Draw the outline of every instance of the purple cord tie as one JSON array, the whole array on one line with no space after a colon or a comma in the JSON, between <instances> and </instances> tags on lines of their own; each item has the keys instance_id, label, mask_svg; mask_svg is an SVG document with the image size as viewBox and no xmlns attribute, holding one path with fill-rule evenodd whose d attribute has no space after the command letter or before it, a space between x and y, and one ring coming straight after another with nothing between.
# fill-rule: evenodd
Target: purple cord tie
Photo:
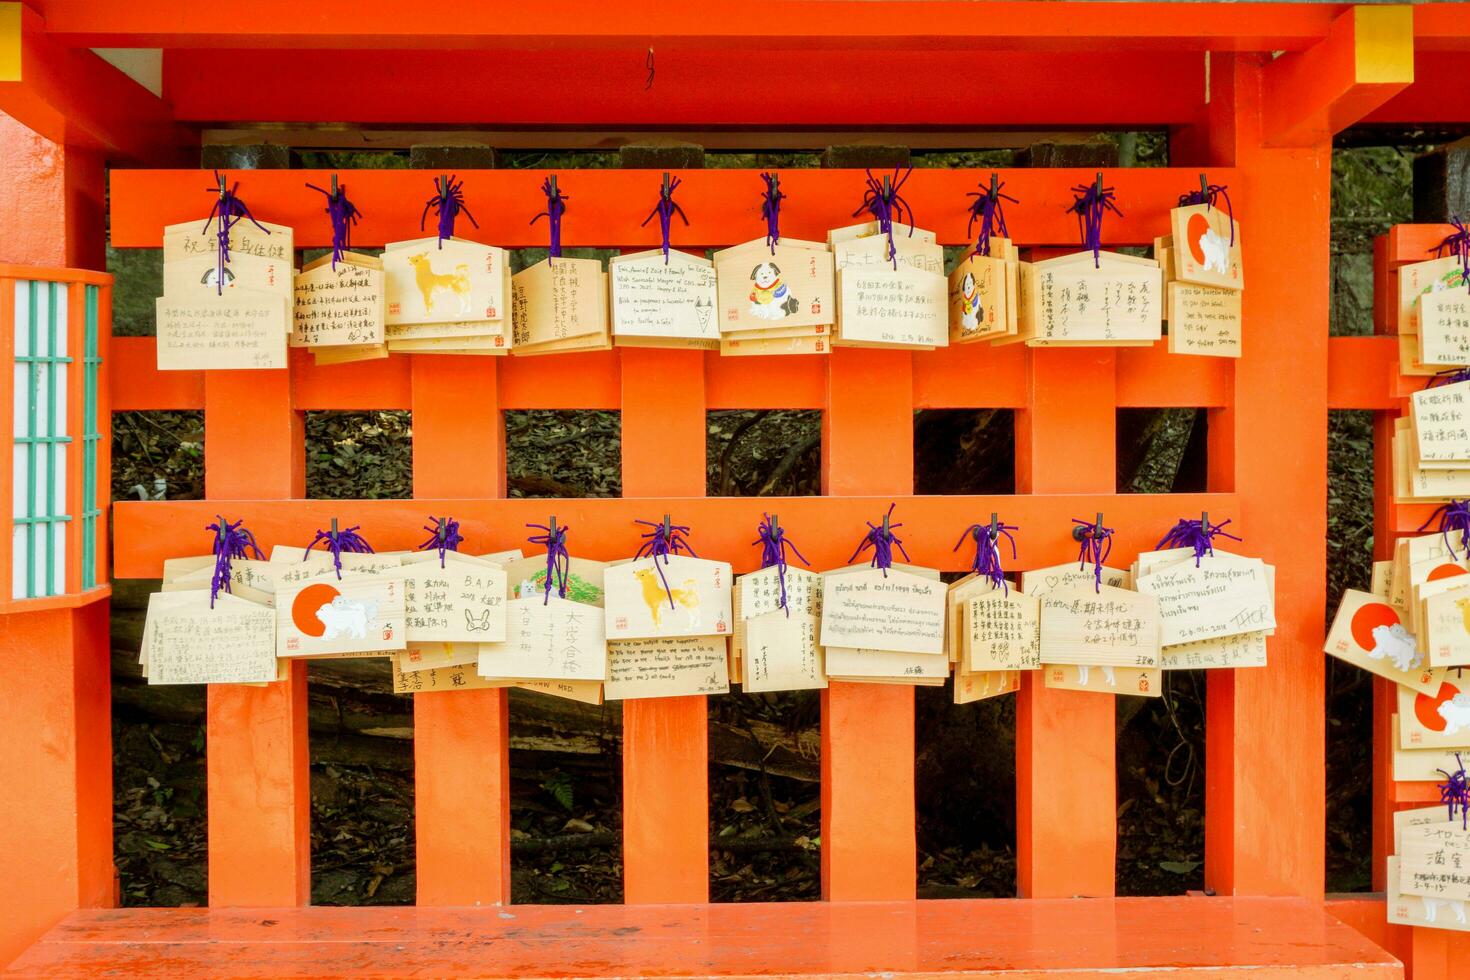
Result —
<instances>
[{"instance_id":1,"label":"purple cord tie","mask_svg":"<svg viewBox=\"0 0 1470 980\"><path fill-rule=\"evenodd\" d=\"M689 222L681 207L673 199L673 193L681 183L681 178L673 177L668 179L661 191L659 201L639 227L645 226L653 217L658 216L662 239L661 246L666 265L669 261L671 220L676 212L687 227Z\"/></svg>"},{"instance_id":2,"label":"purple cord tie","mask_svg":"<svg viewBox=\"0 0 1470 980\"><path fill-rule=\"evenodd\" d=\"M762 216L767 224L766 243L774 256L776 245L780 242L779 219L780 202L788 196L779 189L779 178L774 174L763 172L759 175L767 187L762 199Z\"/></svg>"},{"instance_id":3,"label":"purple cord tie","mask_svg":"<svg viewBox=\"0 0 1470 980\"><path fill-rule=\"evenodd\" d=\"M337 263L343 259L344 252L350 248L350 236L351 226L356 224L361 215L359 209L347 198L345 184L338 185L334 176L332 190L328 190L309 183L305 184L308 188L322 193L327 199L327 210L332 230L332 267L335 271Z\"/></svg>"},{"instance_id":4,"label":"purple cord tie","mask_svg":"<svg viewBox=\"0 0 1470 980\"><path fill-rule=\"evenodd\" d=\"M975 220L980 220L980 228L973 254L977 256L991 256L991 237L998 230L1001 237L1009 238L1003 211L1003 201L1019 204L1018 199L1001 193L1005 182L993 182L991 186L981 185L977 192L971 192L967 196L975 199L970 206L970 217L967 226L967 235L973 235Z\"/></svg>"},{"instance_id":5,"label":"purple cord tie","mask_svg":"<svg viewBox=\"0 0 1470 980\"><path fill-rule=\"evenodd\" d=\"M218 195L202 231L207 231L211 223L218 219L216 236L218 249L216 276L217 294L222 295L230 254L230 239L232 227L242 218L247 219L267 234L271 233L253 217L248 208L236 193L239 186L238 180L232 187L227 187L225 178L215 170L216 186L205 192Z\"/></svg>"},{"instance_id":6,"label":"purple cord tie","mask_svg":"<svg viewBox=\"0 0 1470 980\"><path fill-rule=\"evenodd\" d=\"M1073 193L1078 196L1067 209L1077 215L1079 231L1084 249L1092 251L1094 255L1095 268L1100 268L1101 232L1103 217L1108 210L1122 217L1122 212L1116 207L1114 189L1102 186L1100 174L1099 179L1095 184L1074 186Z\"/></svg>"},{"instance_id":7,"label":"purple cord tie","mask_svg":"<svg viewBox=\"0 0 1470 980\"><path fill-rule=\"evenodd\" d=\"M558 598L565 599L568 591L570 556L565 543L569 526L557 526L553 518L551 526L527 523L526 528L538 529L546 533L528 537L528 543L544 546L546 550L546 571L543 586L543 606L548 604L554 579L557 583Z\"/></svg>"},{"instance_id":8,"label":"purple cord tie","mask_svg":"<svg viewBox=\"0 0 1470 980\"><path fill-rule=\"evenodd\" d=\"M1073 518L1074 532L1080 539L1079 558L1079 570L1091 561L1094 565L1095 592L1100 593L1102 566L1111 553L1113 528L1103 526L1100 522L1084 521Z\"/></svg>"},{"instance_id":9,"label":"purple cord tie","mask_svg":"<svg viewBox=\"0 0 1470 980\"><path fill-rule=\"evenodd\" d=\"M787 568L786 549L789 548L804 565L810 565L794 544L785 537L785 531L767 513L759 525L757 541L751 544L762 544L761 568L766 568L774 566L778 568L778 577L780 590L779 608L785 610L788 619L790 614L785 583L785 576Z\"/></svg>"},{"instance_id":10,"label":"purple cord tie","mask_svg":"<svg viewBox=\"0 0 1470 980\"><path fill-rule=\"evenodd\" d=\"M1241 538L1222 530L1231 520L1205 525L1203 516L1201 519L1180 519L1158 543L1154 550L1163 550L1167 548L1192 548L1197 568L1205 556L1213 556L1213 538L1217 535L1239 542Z\"/></svg>"},{"instance_id":11,"label":"purple cord tie","mask_svg":"<svg viewBox=\"0 0 1470 980\"><path fill-rule=\"evenodd\" d=\"M899 193L902 186L912 172L912 166L905 170L896 167L891 178L887 178L887 185L873 176L871 170L866 170L866 187L862 204L853 214L853 218L868 212L878 221L880 233L888 238L888 258L897 269L896 247L893 238L892 222L896 219L903 222L906 216L911 238L913 233L913 212Z\"/></svg>"},{"instance_id":12,"label":"purple cord tie","mask_svg":"<svg viewBox=\"0 0 1470 980\"><path fill-rule=\"evenodd\" d=\"M650 532L640 535L644 540L635 554L635 558L651 557L669 598L671 610L676 607L671 588L664 574L662 566L667 564L670 555L677 555L683 552L693 557L698 557L686 541L684 536L690 533L690 526L672 525L667 519L663 523L643 521L635 519L634 523L652 528ZM658 560L661 556L663 561L661 566Z\"/></svg>"},{"instance_id":13,"label":"purple cord tie","mask_svg":"<svg viewBox=\"0 0 1470 980\"><path fill-rule=\"evenodd\" d=\"M952 551L957 551L967 536L973 537L977 549L972 563L971 571L990 580L992 587L1000 587L1008 596L1008 584L1005 578L998 548L998 540L1002 536L1009 541L1012 549L1013 559L1017 557L1016 543L1010 532L1018 529L1017 525L1010 525L1000 522L994 522L990 525L972 524L961 536Z\"/></svg>"},{"instance_id":14,"label":"purple cord tie","mask_svg":"<svg viewBox=\"0 0 1470 980\"><path fill-rule=\"evenodd\" d=\"M249 559L253 554L254 560L264 560L253 534L243 526L243 519L232 524L220 516L216 522L205 526L206 530L214 532L213 552L215 559L215 568L211 583L210 607L214 608L215 601L221 589L232 594L232 559Z\"/></svg>"},{"instance_id":15,"label":"purple cord tie","mask_svg":"<svg viewBox=\"0 0 1470 980\"><path fill-rule=\"evenodd\" d=\"M1417 530L1424 532L1437 517L1439 521L1438 530L1443 534L1446 547L1452 555L1457 555L1450 537L1451 532L1459 532L1461 540L1461 550L1470 556L1470 500L1462 499L1452 499L1449 503L1439 506Z\"/></svg>"},{"instance_id":16,"label":"purple cord tie","mask_svg":"<svg viewBox=\"0 0 1470 980\"><path fill-rule=\"evenodd\" d=\"M421 217L421 231L431 208L438 217L438 246L441 250L443 242L454 237L456 216L462 211L477 230L478 224L464 202L463 181L452 175L446 178L442 176L436 183L436 194L427 201Z\"/></svg>"},{"instance_id":17,"label":"purple cord tie","mask_svg":"<svg viewBox=\"0 0 1470 980\"><path fill-rule=\"evenodd\" d=\"M546 210L534 216L530 223L534 225L541 217L547 217L549 225L549 257L554 258L562 257L561 234L561 220L566 210L566 202L570 197L562 194L554 185L550 176L543 183L542 189L547 199Z\"/></svg>"},{"instance_id":18,"label":"purple cord tie","mask_svg":"<svg viewBox=\"0 0 1470 980\"><path fill-rule=\"evenodd\" d=\"M1217 199L1223 199L1230 222L1230 245L1235 246L1235 224L1233 216L1233 207L1228 196L1227 185L1210 184L1201 190L1194 190L1179 196L1178 207L1187 207L1203 204L1210 208L1217 207Z\"/></svg>"},{"instance_id":19,"label":"purple cord tie","mask_svg":"<svg viewBox=\"0 0 1470 980\"><path fill-rule=\"evenodd\" d=\"M328 531L318 530L314 539L307 547L306 552L310 553L318 543L324 543L327 550L332 556L337 577L340 581L342 575L341 554L344 552L372 554L374 550L363 537L356 533L360 525L339 531L334 527Z\"/></svg>"},{"instance_id":20,"label":"purple cord tie","mask_svg":"<svg viewBox=\"0 0 1470 980\"><path fill-rule=\"evenodd\" d=\"M1462 268L1462 280L1470 292L1470 232L1456 215L1451 215L1450 222L1456 231L1444 239L1434 248L1435 257L1443 257L1445 252L1460 259Z\"/></svg>"},{"instance_id":21,"label":"purple cord tie","mask_svg":"<svg viewBox=\"0 0 1470 980\"><path fill-rule=\"evenodd\" d=\"M446 551L457 552L464 539L459 531L460 525L458 521L452 518L436 518L430 514L429 519L431 524L422 526L424 530L429 531L431 536L417 547L418 552L437 549L442 568L446 567Z\"/></svg>"},{"instance_id":22,"label":"purple cord tie","mask_svg":"<svg viewBox=\"0 0 1470 980\"><path fill-rule=\"evenodd\" d=\"M1426 389L1431 389L1470 380L1470 368L1458 368L1439 372L1434 375L1426 385Z\"/></svg>"},{"instance_id":23,"label":"purple cord tie","mask_svg":"<svg viewBox=\"0 0 1470 980\"><path fill-rule=\"evenodd\" d=\"M888 570L892 565L892 546L896 545L907 563L911 561L901 541L893 532L894 528L903 527L903 523L889 523L896 504L891 503L880 526L866 521L869 530L847 563L852 564L866 549L873 549L873 557L869 566L882 570L886 579Z\"/></svg>"},{"instance_id":24,"label":"purple cord tie","mask_svg":"<svg viewBox=\"0 0 1470 980\"><path fill-rule=\"evenodd\" d=\"M1458 807L1462 821L1462 829L1470 829L1470 782L1458 751L1455 758L1459 769L1452 774L1442 769L1436 770L1446 777L1447 782L1440 784L1441 802L1447 805L1449 810L1449 818L1452 822Z\"/></svg>"}]
</instances>

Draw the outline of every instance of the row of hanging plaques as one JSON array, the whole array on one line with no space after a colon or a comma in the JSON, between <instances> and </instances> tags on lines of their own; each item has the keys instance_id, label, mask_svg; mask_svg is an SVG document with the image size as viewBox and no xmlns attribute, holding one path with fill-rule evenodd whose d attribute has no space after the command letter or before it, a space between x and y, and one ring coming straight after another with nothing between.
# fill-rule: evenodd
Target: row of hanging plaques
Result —
<instances>
[{"instance_id":1,"label":"row of hanging plaques","mask_svg":"<svg viewBox=\"0 0 1470 980\"><path fill-rule=\"evenodd\" d=\"M432 205L440 215L438 236L390 243L379 257L350 250L350 228L359 214L337 182L325 193L334 232L334 250L296 270L292 228L257 220L222 179L217 204L206 219L165 228L163 296L156 301L159 370L285 368L288 347L304 347L325 364L382 358L394 352L524 356L629 346L716 350L726 355L823 354L838 346L923 350L978 341L1036 346L1150 346L1162 338L1166 320L1170 352L1238 358L1241 348L1240 228L1217 185L1184 195L1149 258L1100 249L1102 215L1117 208L1102 181L1073 189L1084 252L1026 262L1005 233L1003 184L982 185L970 210L981 226L976 245L945 274L945 255L934 234L904 221L913 218L899 192L907 172L878 179L869 175L862 222L831 230L824 243L791 239L779 234L780 178L764 173L767 235L705 257L669 247L678 178L666 178L654 211L665 235L662 248L600 260L560 256L560 222L567 200L549 177L546 210L551 226L551 256L512 276L507 250L454 236L454 220L464 209L462 181L442 177Z\"/></svg>"},{"instance_id":2,"label":"row of hanging plaques","mask_svg":"<svg viewBox=\"0 0 1470 980\"><path fill-rule=\"evenodd\" d=\"M680 525L651 523L636 556L617 562L590 561L568 553L567 528L552 521L530 540L549 550L526 558L519 550L477 556L455 550L463 543L456 521L432 523L424 551L375 554L353 528L320 532L311 547L276 546L267 559L237 523L216 523L215 554L168 561L163 591L151 597L140 658L149 683L270 683L291 659L389 656L397 692L521 686L583 701L728 693L733 682L749 692L820 689L832 681L941 686L953 673L956 704L1015 691L1022 671L1042 671L1048 687L1159 697L1163 670L1265 665L1267 637L1275 628L1273 570L1259 560L1215 549L1211 542L1224 526L1185 520L1128 569L1104 565L1112 532L1100 522L1076 522L1081 555L1076 563L1027 571L1013 584L1001 574L998 546L1013 539L1011 524L975 525L960 540L976 548L972 573L946 585L938 570L910 564L888 515L869 527L851 564L820 573L796 566L801 556L773 517L760 526L764 568L737 578L728 562L693 555Z\"/></svg>"}]
</instances>

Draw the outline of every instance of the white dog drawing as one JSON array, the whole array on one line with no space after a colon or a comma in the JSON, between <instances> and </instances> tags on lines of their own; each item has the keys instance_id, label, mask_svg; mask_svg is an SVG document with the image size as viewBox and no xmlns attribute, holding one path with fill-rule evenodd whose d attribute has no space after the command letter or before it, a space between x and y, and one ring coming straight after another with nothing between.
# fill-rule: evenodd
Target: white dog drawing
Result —
<instances>
[{"instance_id":1,"label":"white dog drawing","mask_svg":"<svg viewBox=\"0 0 1470 980\"><path fill-rule=\"evenodd\" d=\"M1227 241L1216 233L1213 228L1209 228L1200 236L1198 244L1204 257L1203 270L1216 272L1222 275L1228 274L1229 270L1228 262L1229 248Z\"/></svg>"},{"instance_id":2,"label":"white dog drawing","mask_svg":"<svg viewBox=\"0 0 1470 980\"><path fill-rule=\"evenodd\" d=\"M1419 668L1424 662L1424 654L1418 650L1415 638L1400 624L1396 623L1391 625L1379 625L1372 630L1374 645L1366 654L1371 659L1389 659L1399 671L1407 671Z\"/></svg>"},{"instance_id":3,"label":"white dog drawing","mask_svg":"<svg viewBox=\"0 0 1470 980\"><path fill-rule=\"evenodd\" d=\"M753 283L749 298L751 315L761 319L779 320L796 312L799 307L798 300L791 294L781 278L781 270L774 262L761 262L754 267L750 277Z\"/></svg>"},{"instance_id":4,"label":"white dog drawing","mask_svg":"<svg viewBox=\"0 0 1470 980\"><path fill-rule=\"evenodd\" d=\"M1437 707L1437 712L1444 720L1446 724L1444 734L1452 735L1462 731L1470 730L1470 694L1458 693L1450 700L1440 703Z\"/></svg>"},{"instance_id":5,"label":"white dog drawing","mask_svg":"<svg viewBox=\"0 0 1470 980\"><path fill-rule=\"evenodd\" d=\"M1438 909L1442 905L1448 905L1455 915L1458 924L1467 924L1467 920L1464 901L1454 900L1422 898L1425 912L1425 921L1429 923L1437 922Z\"/></svg>"},{"instance_id":6,"label":"white dog drawing","mask_svg":"<svg viewBox=\"0 0 1470 980\"><path fill-rule=\"evenodd\" d=\"M324 639L329 640L345 635L352 639L365 639L370 628L376 629L377 601L365 602L358 600L351 600L339 595L331 603L322 605L315 613L316 617L325 627Z\"/></svg>"},{"instance_id":7,"label":"white dog drawing","mask_svg":"<svg viewBox=\"0 0 1470 980\"><path fill-rule=\"evenodd\" d=\"M973 273L967 272L962 279L960 293L960 298L962 329L966 331L976 330L979 326L979 317L982 311L981 300Z\"/></svg>"},{"instance_id":8,"label":"white dog drawing","mask_svg":"<svg viewBox=\"0 0 1470 980\"><path fill-rule=\"evenodd\" d=\"M1116 683L1115 668L1111 666L1101 666L1105 681L1110 687L1117 687ZM1089 682L1089 676L1091 665L1077 665L1079 684L1087 686Z\"/></svg>"}]
</instances>

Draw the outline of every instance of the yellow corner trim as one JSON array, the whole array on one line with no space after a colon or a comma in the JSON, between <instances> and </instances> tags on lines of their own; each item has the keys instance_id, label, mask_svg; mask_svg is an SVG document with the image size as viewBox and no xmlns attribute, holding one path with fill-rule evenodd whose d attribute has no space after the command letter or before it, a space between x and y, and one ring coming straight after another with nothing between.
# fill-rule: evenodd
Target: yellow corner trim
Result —
<instances>
[{"instance_id":1,"label":"yellow corner trim","mask_svg":"<svg viewBox=\"0 0 1470 980\"><path fill-rule=\"evenodd\" d=\"M1413 81L1413 56L1414 52L1413 9L1412 5L1396 4L1392 5L1358 5L1353 8L1356 82L1361 83L1409 83Z\"/></svg>"},{"instance_id":2,"label":"yellow corner trim","mask_svg":"<svg viewBox=\"0 0 1470 980\"><path fill-rule=\"evenodd\" d=\"M23 4L19 2L0 2L0 82L17 82L22 80L22 12Z\"/></svg>"}]
</instances>

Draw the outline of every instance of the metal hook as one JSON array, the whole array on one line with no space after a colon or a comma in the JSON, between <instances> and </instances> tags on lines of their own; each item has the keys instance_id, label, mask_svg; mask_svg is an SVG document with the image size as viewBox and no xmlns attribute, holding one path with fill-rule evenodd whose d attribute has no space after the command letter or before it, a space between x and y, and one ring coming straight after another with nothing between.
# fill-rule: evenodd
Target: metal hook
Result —
<instances>
[{"instance_id":1,"label":"metal hook","mask_svg":"<svg viewBox=\"0 0 1470 980\"><path fill-rule=\"evenodd\" d=\"M996 172L992 171L990 178L989 198L994 201L998 193L998 180Z\"/></svg>"},{"instance_id":2,"label":"metal hook","mask_svg":"<svg viewBox=\"0 0 1470 980\"><path fill-rule=\"evenodd\" d=\"M891 537L890 524L890 511L885 511L882 521L882 534L885 539Z\"/></svg>"},{"instance_id":3,"label":"metal hook","mask_svg":"<svg viewBox=\"0 0 1470 980\"><path fill-rule=\"evenodd\" d=\"M886 174L882 180L882 196L885 203L887 203L891 195L890 183L890 179Z\"/></svg>"},{"instance_id":4,"label":"metal hook","mask_svg":"<svg viewBox=\"0 0 1470 980\"><path fill-rule=\"evenodd\" d=\"M338 193L338 174L332 173L330 182L331 194L334 198Z\"/></svg>"},{"instance_id":5,"label":"metal hook","mask_svg":"<svg viewBox=\"0 0 1470 980\"><path fill-rule=\"evenodd\" d=\"M219 188L219 196L222 201L225 197L227 192L227 177L223 174L218 174Z\"/></svg>"},{"instance_id":6,"label":"metal hook","mask_svg":"<svg viewBox=\"0 0 1470 980\"><path fill-rule=\"evenodd\" d=\"M989 530L989 534L992 540L996 540L998 536L999 524L997 514L996 512L992 512Z\"/></svg>"},{"instance_id":7,"label":"metal hook","mask_svg":"<svg viewBox=\"0 0 1470 980\"><path fill-rule=\"evenodd\" d=\"M446 538L446 519L441 517L442 518L438 518L438 527L436 533L436 540L443 542Z\"/></svg>"},{"instance_id":8,"label":"metal hook","mask_svg":"<svg viewBox=\"0 0 1470 980\"><path fill-rule=\"evenodd\" d=\"M549 537L553 543L556 537L557 528L556 519L554 515L549 516Z\"/></svg>"},{"instance_id":9,"label":"metal hook","mask_svg":"<svg viewBox=\"0 0 1470 980\"><path fill-rule=\"evenodd\" d=\"M1096 175L1096 194L1098 199L1101 200L1104 190L1103 173L1099 170Z\"/></svg>"},{"instance_id":10,"label":"metal hook","mask_svg":"<svg viewBox=\"0 0 1470 980\"><path fill-rule=\"evenodd\" d=\"M1202 531L1209 533L1210 525L1207 511L1202 511L1201 526Z\"/></svg>"},{"instance_id":11,"label":"metal hook","mask_svg":"<svg viewBox=\"0 0 1470 980\"><path fill-rule=\"evenodd\" d=\"M446 175L441 174L438 181L440 198L446 202L448 198L448 189L449 181Z\"/></svg>"},{"instance_id":12,"label":"metal hook","mask_svg":"<svg viewBox=\"0 0 1470 980\"><path fill-rule=\"evenodd\" d=\"M671 180L669 172L663 172L662 179L661 198L664 200L669 200L671 196Z\"/></svg>"},{"instance_id":13,"label":"metal hook","mask_svg":"<svg viewBox=\"0 0 1470 980\"><path fill-rule=\"evenodd\" d=\"M778 516L775 514L771 514L769 520L770 533L772 538L774 539L779 537L780 531Z\"/></svg>"},{"instance_id":14,"label":"metal hook","mask_svg":"<svg viewBox=\"0 0 1470 980\"><path fill-rule=\"evenodd\" d=\"M1072 534L1075 541L1082 541L1087 534L1100 535L1103 524L1103 513L1099 511L1097 514L1095 526L1091 527L1081 524L1077 524L1073 525Z\"/></svg>"},{"instance_id":15,"label":"metal hook","mask_svg":"<svg viewBox=\"0 0 1470 980\"><path fill-rule=\"evenodd\" d=\"M553 174L548 177L550 191L549 196L551 199L555 199L558 195L556 174Z\"/></svg>"},{"instance_id":16,"label":"metal hook","mask_svg":"<svg viewBox=\"0 0 1470 980\"><path fill-rule=\"evenodd\" d=\"M338 519L334 517L331 520L331 534L334 538L338 533Z\"/></svg>"},{"instance_id":17,"label":"metal hook","mask_svg":"<svg viewBox=\"0 0 1470 980\"><path fill-rule=\"evenodd\" d=\"M1202 203L1208 203L1209 189L1206 174L1202 171L1199 176L1200 180Z\"/></svg>"},{"instance_id":18,"label":"metal hook","mask_svg":"<svg viewBox=\"0 0 1470 980\"><path fill-rule=\"evenodd\" d=\"M770 196L774 198L779 196L779 175L772 172L770 183Z\"/></svg>"},{"instance_id":19,"label":"metal hook","mask_svg":"<svg viewBox=\"0 0 1470 980\"><path fill-rule=\"evenodd\" d=\"M671 537L671 519L670 515L666 513L664 516L663 525L663 533L666 540Z\"/></svg>"}]
</instances>

